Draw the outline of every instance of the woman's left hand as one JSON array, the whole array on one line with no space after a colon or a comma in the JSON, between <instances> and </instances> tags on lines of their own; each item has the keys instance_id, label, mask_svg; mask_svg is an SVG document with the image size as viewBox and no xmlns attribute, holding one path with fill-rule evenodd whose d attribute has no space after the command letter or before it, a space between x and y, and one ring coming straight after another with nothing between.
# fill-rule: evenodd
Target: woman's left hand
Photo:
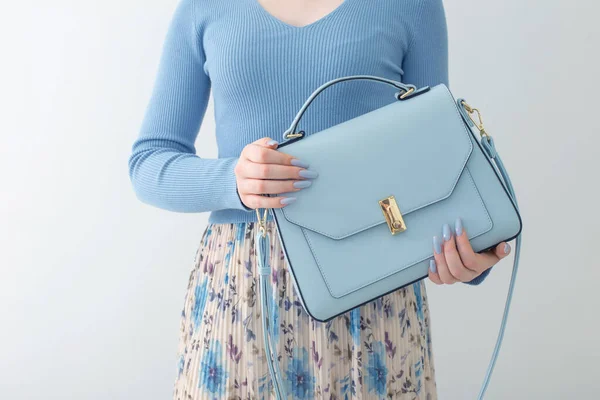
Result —
<instances>
[{"instance_id":1,"label":"woman's left hand","mask_svg":"<svg viewBox=\"0 0 600 400\"><path fill-rule=\"evenodd\" d=\"M430 260L429 277L431 281L437 284L452 284L458 282L468 282L472 280L504 258L510 253L510 245L505 242L500 243L492 250L480 253L475 253L472 248L466 232L463 227L461 219L457 218L453 231L447 223L442 228L442 236L433 236L434 259Z\"/></svg>"}]
</instances>

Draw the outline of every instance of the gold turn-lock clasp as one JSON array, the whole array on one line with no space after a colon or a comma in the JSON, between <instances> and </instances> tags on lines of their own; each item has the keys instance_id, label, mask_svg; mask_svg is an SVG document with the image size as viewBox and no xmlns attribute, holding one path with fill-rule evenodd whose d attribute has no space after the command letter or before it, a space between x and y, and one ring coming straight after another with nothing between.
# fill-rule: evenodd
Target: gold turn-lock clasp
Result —
<instances>
[{"instance_id":1,"label":"gold turn-lock clasp","mask_svg":"<svg viewBox=\"0 0 600 400\"><path fill-rule=\"evenodd\" d=\"M392 195L388 197L378 201L381 208L391 233L393 235L397 233L405 231L407 228L394 196Z\"/></svg>"}]
</instances>

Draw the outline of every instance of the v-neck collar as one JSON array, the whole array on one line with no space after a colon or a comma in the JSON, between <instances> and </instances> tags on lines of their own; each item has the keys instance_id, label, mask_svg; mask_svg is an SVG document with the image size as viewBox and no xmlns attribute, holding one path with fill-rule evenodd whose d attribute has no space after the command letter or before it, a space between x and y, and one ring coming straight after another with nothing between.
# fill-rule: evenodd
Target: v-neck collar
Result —
<instances>
[{"instance_id":1,"label":"v-neck collar","mask_svg":"<svg viewBox=\"0 0 600 400\"><path fill-rule=\"evenodd\" d=\"M259 7L261 13L265 14L267 18L274 21L278 24L294 30L304 30L321 24L325 22L337 14L341 13L347 6L350 3L355 0L345 0L334 9L328 13L316 20L312 22L302 26L298 26L287 23L276 17L268 11L256 0L247 0L253 3L258 9Z\"/></svg>"}]
</instances>

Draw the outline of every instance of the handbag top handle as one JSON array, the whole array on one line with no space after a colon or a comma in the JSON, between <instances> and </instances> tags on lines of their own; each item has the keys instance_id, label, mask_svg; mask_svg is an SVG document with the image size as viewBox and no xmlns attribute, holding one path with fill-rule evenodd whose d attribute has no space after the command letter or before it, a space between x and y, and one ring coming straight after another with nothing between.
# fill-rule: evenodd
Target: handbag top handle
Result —
<instances>
[{"instance_id":1,"label":"handbag top handle","mask_svg":"<svg viewBox=\"0 0 600 400\"><path fill-rule=\"evenodd\" d=\"M416 86L409 84L405 84L395 80L369 75L353 75L351 76L341 77L328 81L316 89L314 91L307 99L296 115L290 126L283 134L283 140L302 137L304 133L297 133L295 131L300 120L306 110L315 98L323 91L330 86L343 81L356 80L371 80L386 83L401 90L395 95L398 100L402 100L417 92ZM419 92L426 91L429 87L423 87L417 91Z\"/></svg>"}]
</instances>

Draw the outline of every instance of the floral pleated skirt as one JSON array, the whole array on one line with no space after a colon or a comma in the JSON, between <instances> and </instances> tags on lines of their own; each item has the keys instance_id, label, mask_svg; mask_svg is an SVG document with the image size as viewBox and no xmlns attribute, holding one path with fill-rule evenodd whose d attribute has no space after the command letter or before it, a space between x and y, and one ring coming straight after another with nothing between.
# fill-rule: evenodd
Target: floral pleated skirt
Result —
<instances>
[{"instance_id":1,"label":"floral pleated skirt","mask_svg":"<svg viewBox=\"0 0 600 400\"><path fill-rule=\"evenodd\" d=\"M273 298L273 334L289 399L437 399L431 344L429 312L424 282L420 281L350 311L326 323L313 320L302 308L279 243L275 223L269 220L266 225L270 236ZM275 399L264 350L254 240L258 224L250 223L208 224L200 241L189 280L182 313L176 377L173 395L173 400L228 399Z\"/></svg>"}]
</instances>

